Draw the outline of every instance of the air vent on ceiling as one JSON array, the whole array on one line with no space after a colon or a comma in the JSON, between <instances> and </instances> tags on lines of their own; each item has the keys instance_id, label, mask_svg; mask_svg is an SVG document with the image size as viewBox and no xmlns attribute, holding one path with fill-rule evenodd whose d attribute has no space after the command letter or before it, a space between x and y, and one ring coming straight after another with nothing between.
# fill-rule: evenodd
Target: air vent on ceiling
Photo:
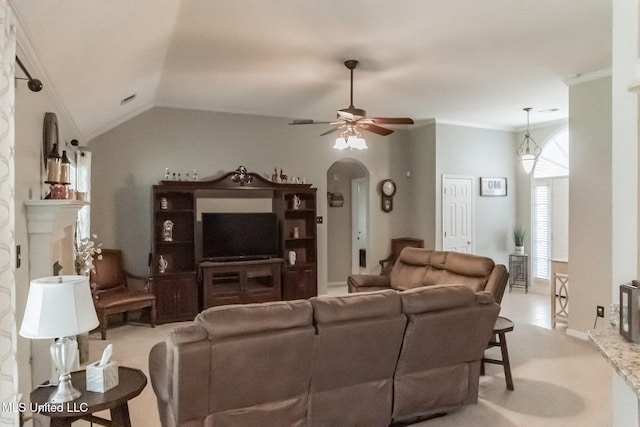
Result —
<instances>
[{"instance_id":1,"label":"air vent on ceiling","mask_svg":"<svg viewBox=\"0 0 640 427\"><path fill-rule=\"evenodd\" d=\"M130 102L136 98L137 94L133 94L127 97L122 99L121 101L121 105L124 105Z\"/></svg>"}]
</instances>

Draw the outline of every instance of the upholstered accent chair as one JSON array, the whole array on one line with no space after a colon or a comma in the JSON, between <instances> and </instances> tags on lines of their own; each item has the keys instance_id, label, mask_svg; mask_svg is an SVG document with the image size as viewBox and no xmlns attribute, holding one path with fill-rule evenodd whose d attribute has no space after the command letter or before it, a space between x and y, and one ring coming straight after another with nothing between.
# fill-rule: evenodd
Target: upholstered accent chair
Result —
<instances>
[{"instance_id":1,"label":"upholstered accent chair","mask_svg":"<svg viewBox=\"0 0 640 427\"><path fill-rule=\"evenodd\" d=\"M148 310L150 326L155 327L156 317L156 297L150 292L147 278L133 275L124 270L121 251L114 249L102 249L101 259L94 259L95 268L90 274L90 281L94 304L99 321L102 341L107 338L108 319L110 315L123 313L124 321L128 321L128 312L144 309ZM144 290L130 289L129 280L138 280L144 282Z\"/></svg>"},{"instance_id":2,"label":"upholstered accent chair","mask_svg":"<svg viewBox=\"0 0 640 427\"><path fill-rule=\"evenodd\" d=\"M391 248L389 256L382 260L378 260L381 267L381 275L388 276L392 268L400 254L402 250L406 247L424 248L424 243L423 239L405 237L403 238L397 238L391 239Z\"/></svg>"}]
</instances>

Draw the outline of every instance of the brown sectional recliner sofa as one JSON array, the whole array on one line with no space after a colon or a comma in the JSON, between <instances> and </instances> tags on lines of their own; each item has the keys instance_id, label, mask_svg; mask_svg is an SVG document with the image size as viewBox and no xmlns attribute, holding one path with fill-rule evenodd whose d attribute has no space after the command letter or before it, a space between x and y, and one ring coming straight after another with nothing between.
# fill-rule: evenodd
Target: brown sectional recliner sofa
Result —
<instances>
[{"instance_id":1,"label":"brown sectional recliner sofa","mask_svg":"<svg viewBox=\"0 0 640 427\"><path fill-rule=\"evenodd\" d=\"M489 292L474 292L467 284L423 287L402 292L391 290L334 297L317 297L305 300L213 307L200 313L193 324L175 328L165 342L155 344L149 356L149 371L163 426L385 426L448 411L477 402L480 363L500 308Z\"/></svg>"},{"instance_id":2,"label":"brown sectional recliner sofa","mask_svg":"<svg viewBox=\"0 0 640 427\"><path fill-rule=\"evenodd\" d=\"M492 293L496 302L500 304L507 284L509 275L505 266L494 262L491 258L471 254L407 247L402 250L389 275L352 275L348 277L349 293L389 289L406 290L426 286L442 284L463 284L468 286L474 291L486 291Z\"/></svg>"}]
</instances>

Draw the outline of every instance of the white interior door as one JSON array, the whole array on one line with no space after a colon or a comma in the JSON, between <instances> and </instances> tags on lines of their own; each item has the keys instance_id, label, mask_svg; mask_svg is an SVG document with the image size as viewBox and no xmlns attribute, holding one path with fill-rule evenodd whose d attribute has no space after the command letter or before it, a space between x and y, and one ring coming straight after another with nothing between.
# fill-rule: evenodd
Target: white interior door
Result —
<instances>
[{"instance_id":1,"label":"white interior door","mask_svg":"<svg viewBox=\"0 0 640 427\"><path fill-rule=\"evenodd\" d=\"M352 226L352 265L351 270L352 274L358 274L360 271L360 250L364 250L366 257L367 239L367 210L368 178L356 178L351 181L351 205L352 212L351 216Z\"/></svg>"},{"instance_id":2,"label":"white interior door","mask_svg":"<svg viewBox=\"0 0 640 427\"><path fill-rule=\"evenodd\" d=\"M473 190L473 177L443 175L442 196L442 201L443 211L442 215L443 227L443 250L467 253L474 253L474 229L473 231L474 217Z\"/></svg>"}]
</instances>

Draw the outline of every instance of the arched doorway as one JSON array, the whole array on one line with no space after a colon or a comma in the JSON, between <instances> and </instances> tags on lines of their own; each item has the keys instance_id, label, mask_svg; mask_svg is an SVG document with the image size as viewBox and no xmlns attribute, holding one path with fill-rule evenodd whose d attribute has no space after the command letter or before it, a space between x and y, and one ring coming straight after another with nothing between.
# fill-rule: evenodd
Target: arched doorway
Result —
<instances>
[{"instance_id":1,"label":"arched doorway","mask_svg":"<svg viewBox=\"0 0 640 427\"><path fill-rule=\"evenodd\" d=\"M346 157L337 161L330 166L327 172L328 209L327 216L327 250L328 282L329 286L344 285L349 274L358 273L360 268L365 268L368 234L368 225L369 173L367 169L360 161Z\"/></svg>"}]
</instances>

